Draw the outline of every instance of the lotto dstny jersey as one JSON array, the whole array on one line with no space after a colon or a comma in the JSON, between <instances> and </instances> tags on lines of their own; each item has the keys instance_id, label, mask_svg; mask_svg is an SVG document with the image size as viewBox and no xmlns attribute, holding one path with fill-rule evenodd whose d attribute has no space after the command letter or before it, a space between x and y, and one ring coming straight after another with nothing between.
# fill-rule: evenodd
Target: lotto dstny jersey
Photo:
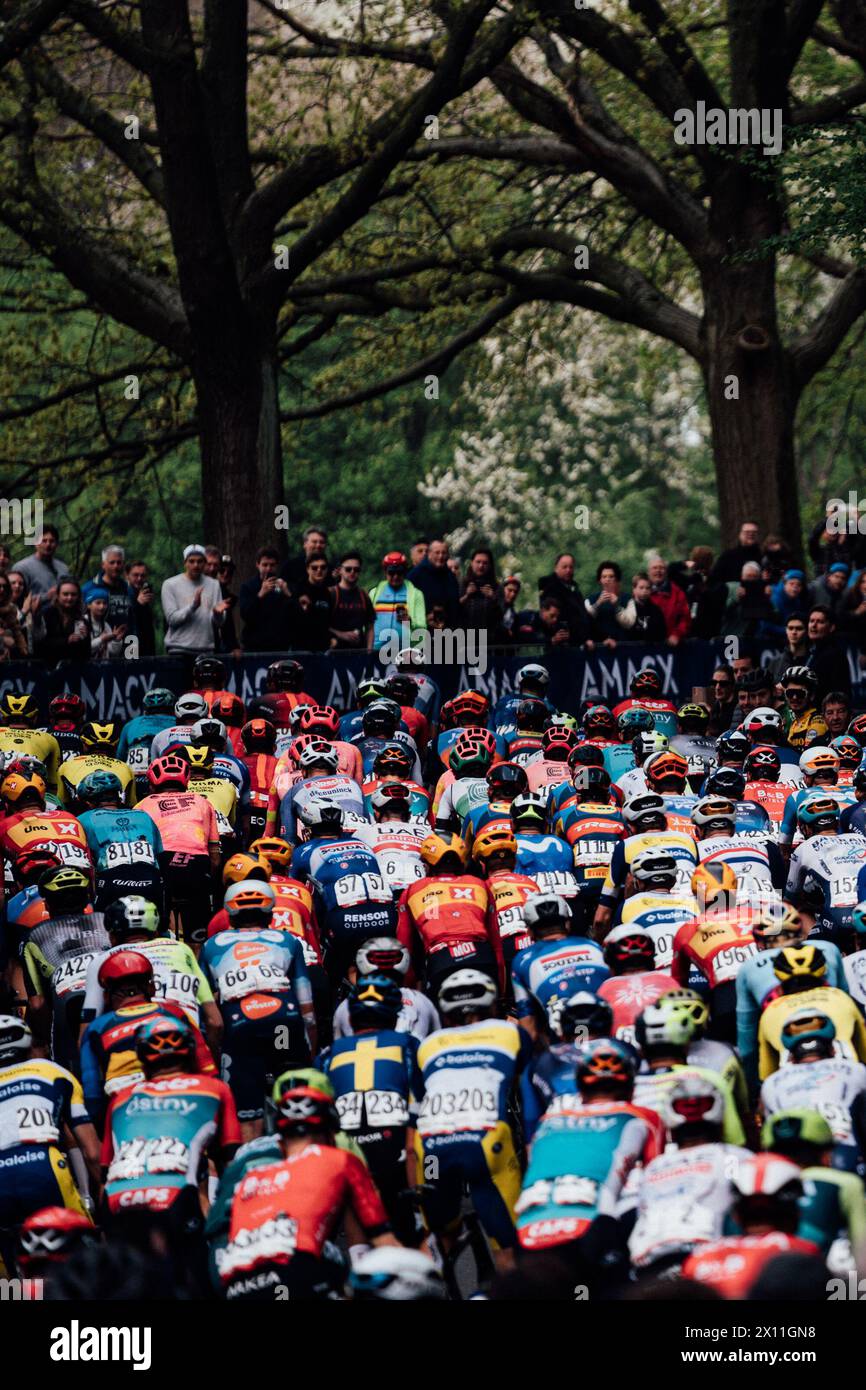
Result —
<instances>
[{"instance_id":1,"label":"lotto dstny jersey","mask_svg":"<svg viewBox=\"0 0 866 1390\"><path fill-rule=\"evenodd\" d=\"M105 753L94 752L83 754L65 761L60 765L58 776L58 792L64 805L76 802L79 784L93 771L108 771L117 776L121 783L124 805L134 806L136 802L136 786L133 771L127 763Z\"/></svg>"},{"instance_id":2,"label":"lotto dstny jersey","mask_svg":"<svg viewBox=\"0 0 866 1390\"><path fill-rule=\"evenodd\" d=\"M357 932L359 938L375 935L392 935L397 912L392 893L381 872L376 857L368 847L353 837L339 840L317 840L309 842L293 855L292 872L301 877L307 875L313 889L317 920L325 935L338 937Z\"/></svg>"},{"instance_id":3,"label":"lotto dstny jersey","mask_svg":"<svg viewBox=\"0 0 866 1390\"><path fill-rule=\"evenodd\" d=\"M684 1149L674 1148L655 1157L645 1168L638 1179L638 1204L637 1219L629 1239L630 1262L637 1268L645 1268L660 1259L681 1253L685 1255L704 1242L719 1239L725 1232L725 1219L735 1196L731 1179L739 1162L748 1155L747 1151L730 1144L712 1142Z\"/></svg>"},{"instance_id":4,"label":"lotto dstny jersey","mask_svg":"<svg viewBox=\"0 0 866 1390\"><path fill-rule=\"evenodd\" d=\"M769 901L776 901L785 886L786 868L781 852L774 842L736 834L707 838L698 842L698 856L701 863L726 863L737 876L737 889L736 900L738 904L763 904Z\"/></svg>"},{"instance_id":5,"label":"lotto dstny jersey","mask_svg":"<svg viewBox=\"0 0 866 1390\"><path fill-rule=\"evenodd\" d=\"M636 1079L633 1099L634 1103L653 1111L662 1119L664 1115L667 1094L676 1082L685 1077L696 1077L710 1082L723 1093L724 1099L722 1137L725 1142L739 1146L745 1145L745 1134L732 1089L723 1075L719 1072L690 1062L655 1071L640 1072Z\"/></svg>"},{"instance_id":6,"label":"lotto dstny jersey","mask_svg":"<svg viewBox=\"0 0 866 1390\"><path fill-rule=\"evenodd\" d=\"M459 1027L446 1028L432 1034L421 1043L418 1057L425 1093L417 1124L420 1136L438 1136L460 1132L485 1132L508 1120L508 1103L518 1074L528 1062L533 1047L525 1030L506 1020L489 1019Z\"/></svg>"},{"instance_id":7,"label":"lotto dstny jersey","mask_svg":"<svg viewBox=\"0 0 866 1390\"><path fill-rule=\"evenodd\" d=\"M294 845L298 842L300 829L298 819L300 809L317 806L339 806L363 823L367 819L363 794L358 783L350 778L339 774L307 778L293 785L280 802L279 816L280 834L289 843Z\"/></svg>"},{"instance_id":8,"label":"lotto dstny jersey","mask_svg":"<svg viewBox=\"0 0 866 1390\"><path fill-rule=\"evenodd\" d=\"M834 1057L805 1064L789 1064L783 1066L764 1081L761 1090L761 1106L766 1116L792 1108L818 1111L830 1126L836 1143L847 1146L855 1145L851 1108L856 1098L866 1093L866 1065L845 1058Z\"/></svg>"},{"instance_id":9,"label":"lotto dstny jersey","mask_svg":"<svg viewBox=\"0 0 866 1390\"><path fill-rule=\"evenodd\" d=\"M312 993L300 941L290 934L269 928L223 931L208 939L201 951L200 962L203 972L220 1004L262 995L290 995L301 1008L311 1004Z\"/></svg>"},{"instance_id":10,"label":"lotto dstny jersey","mask_svg":"<svg viewBox=\"0 0 866 1390\"><path fill-rule=\"evenodd\" d=\"M677 734L676 708L670 700L639 697L628 697L614 706L612 712L615 719L627 710L634 708L646 709L653 715L655 732L660 733L670 739L674 738Z\"/></svg>"},{"instance_id":11,"label":"lotto dstny jersey","mask_svg":"<svg viewBox=\"0 0 866 1390\"><path fill-rule=\"evenodd\" d=\"M690 881L697 863L697 851L695 841L691 834L668 830L632 834L615 845L601 895L601 904L615 908L622 895L632 862L638 853L645 849L656 848L672 855L678 866L678 875L675 890L687 894L690 890Z\"/></svg>"},{"instance_id":12,"label":"lotto dstny jersey","mask_svg":"<svg viewBox=\"0 0 866 1390\"><path fill-rule=\"evenodd\" d=\"M809 797L818 794L836 801L843 810L857 805L857 797L851 788L835 786L827 787L812 786L799 788L791 793L786 800L780 830L780 842L789 845L799 838L797 820L797 814L800 804Z\"/></svg>"},{"instance_id":13,"label":"lotto dstny jersey","mask_svg":"<svg viewBox=\"0 0 866 1390\"><path fill-rule=\"evenodd\" d=\"M24 1145L57 1145L64 1125L75 1126L89 1121L81 1085L76 1077L53 1061L35 1058L0 1067L0 1152ZM6 1174L6 1180L14 1182L13 1170Z\"/></svg>"},{"instance_id":14,"label":"lotto dstny jersey","mask_svg":"<svg viewBox=\"0 0 866 1390\"><path fill-rule=\"evenodd\" d=\"M98 873L103 874L123 866L158 865L158 857L164 849L159 831L151 817L138 810L98 808L83 813L79 818Z\"/></svg>"},{"instance_id":15,"label":"lotto dstny jersey","mask_svg":"<svg viewBox=\"0 0 866 1390\"><path fill-rule=\"evenodd\" d=\"M608 773L613 784L625 774L635 770L636 764L633 751L630 743L611 745L603 749L604 766Z\"/></svg>"},{"instance_id":16,"label":"lotto dstny jersey","mask_svg":"<svg viewBox=\"0 0 866 1390\"><path fill-rule=\"evenodd\" d=\"M86 970L81 1022L86 1024L103 1013L106 1006L104 993L97 979L104 960L121 951L133 949L149 958L153 968L157 1000L170 1002L180 1006L191 1024L200 1026L200 1005L213 1002L212 990L191 948L182 942L170 937L157 937L151 940L114 946L89 960Z\"/></svg>"},{"instance_id":17,"label":"lotto dstny jersey","mask_svg":"<svg viewBox=\"0 0 866 1390\"><path fill-rule=\"evenodd\" d=\"M848 994L829 986L819 986L813 989L788 995L781 995L767 1003L761 1015L758 1030L759 1074L762 1081L783 1065L788 1065L787 1054L782 1042L782 1034L785 1024L792 1013L812 1007L828 1015L835 1026L834 1050L836 1055L866 1063L866 1025L858 1007Z\"/></svg>"},{"instance_id":18,"label":"lotto dstny jersey","mask_svg":"<svg viewBox=\"0 0 866 1390\"><path fill-rule=\"evenodd\" d=\"M106 1194L111 1212L142 1206L155 1211L167 1210L186 1185L197 1184L203 1174L205 1154L213 1142L220 1151L240 1144L241 1136L234 1100L228 1086L213 1076L187 1075L144 1081L114 1096L107 1114L101 1153L101 1164L107 1169Z\"/></svg>"},{"instance_id":19,"label":"lotto dstny jersey","mask_svg":"<svg viewBox=\"0 0 866 1390\"><path fill-rule=\"evenodd\" d=\"M432 1002L420 991L406 987L401 987L402 1004L396 1025L396 1032L410 1034L420 1041L441 1027L439 1016ZM353 1036L348 1000L344 999L338 1007L334 1015L333 1026L334 1038Z\"/></svg>"},{"instance_id":20,"label":"lotto dstny jersey","mask_svg":"<svg viewBox=\"0 0 866 1390\"><path fill-rule=\"evenodd\" d=\"M60 758L60 748L57 741L50 733L24 728L5 727L0 730L0 753L31 756L42 762L46 769L48 789L53 790L57 787Z\"/></svg>"},{"instance_id":21,"label":"lotto dstny jersey","mask_svg":"<svg viewBox=\"0 0 866 1390\"><path fill-rule=\"evenodd\" d=\"M805 885L819 887L824 894L823 915L828 925L845 926L850 924L851 910L860 900L866 888L866 877L862 874L866 863L866 838L854 833L842 835L816 835L804 841L793 850L789 863L786 887L786 896L796 895Z\"/></svg>"},{"instance_id":22,"label":"lotto dstny jersey","mask_svg":"<svg viewBox=\"0 0 866 1390\"><path fill-rule=\"evenodd\" d=\"M677 932L684 923L693 919L698 911L698 903L687 891L686 893L640 892L632 895L623 901L619 924L630 924L647 932L653 939L655 950L655 965L657 969L668 970L673 957L673 945Z\"/></svg>"},{"instance_id":23,"label":"lotto dstny jersey","mask_svg":"<svg viewBox=\"0 0 866 1390\"><path fill-rule=\"evenodd\" d=\"M517 954L512 964L512 978L516 1011L519 1018L532 1017L534 1002L546 1017L555 1001L564 999L579 991L597 992L609 974L601 947L588 938L569 936L557 941L538 941Z\"/></svg>"},{"instance_id":24,"label":"lotto dstny jersey","mask_svg":"<svg viewBox=\"0 0 866 1390\"><path fill-rule=\"evenodd\" d=\"M367 845L375 855L380 871L392 893L396 895L412 883L424 877L427 871L420 857L420 846L430 833L429 824L425 821L411 821L407 822L389 821L355 827L352 836Z\"/></svg>"},{"instance_id":25,"label":"lotto dstny jersey","mask_svg":"<svg viewBox=\"0 0 866 1390\"><path fill-rule=\"evenodd\" d=\"M619 1196L633 1168L639 1163L648 1164L664 1147L664 1128L656 1115L632 1103L604 1101L586 1104L575 1094L554 1098L534 1136L522 1190L515 1208L519 1244L526 1249L540 1249L566 1243L582 1236L597 1215L615 1215Z\"/></svg>"},{"instance_id":26,"label":"lotto dstny jersey","mask_svg":"<svg viewBox=\"0 0 866 1390\"><path fill-rule=\"evenodd\" d=\"M419 1041L405 1032L383 1029L361 1035L338 1039L316 1060L315 1065L326 1073L334 1087L342 1129L348 1132L378 1130L409 1125L423 1096L423 1082L417 1060Z\"/></svg>"}]
</instances>

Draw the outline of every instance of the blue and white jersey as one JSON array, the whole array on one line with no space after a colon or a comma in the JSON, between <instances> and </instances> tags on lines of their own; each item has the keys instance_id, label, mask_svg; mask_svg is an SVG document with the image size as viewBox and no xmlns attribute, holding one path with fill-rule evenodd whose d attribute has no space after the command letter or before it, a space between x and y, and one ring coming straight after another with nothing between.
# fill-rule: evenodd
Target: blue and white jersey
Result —
<instances>
[{"instance_id":1,"label":"blue and white jersey","mask_svg":"<svg viewBox=\"0 0 866 1390\"><path fill-rule=\"evenodd\" d=\"M376 735L365 735L362 730L348 741L359 750L362 760L364 777L371 775L376 757L387 747L391 747L396 744L401 746L413 759L413 764L409 779L421 783L423 776L416 745L413 738L399 727L391 737Z\"/></svg>"},{"instance_id":2,"label":"blue and white jersey","mask_svg":"<svg viewBox=\"0 0 866 1390\"><path fill-rule=\"evenodd\" d=\"M800 804L809 796L818 795L835 800L843 810L857 805L857 799L852 787L836 787L813 786L799 788L791 793L785 804L779 838L781 843L789 845L802 839L797 823L797 814Z\"/></svg>"},{"instance_id":3,"label":"blue and white jersey","mask_svg":"<svg viewBox=\"0 0 866 1390\"><path fill-rule=\"evenodd\" d=\"M221 931L207 940L202 949L199 963L221 1006L254 994L290 994L298 1005L309 1005L312 995L301 942L289 933L270 928L250 929Z\"/></svg>"},{"instance_id":4,"label":"blue and white jersey","mask_svg":"<svg viewBox=\"0 0 866 1390\"><path fill-rule=\"evenodd\" d=\"M579 991L595 993L610 973L601 946L585 937L568 937L557 941L539 941L519 952L512 962L512 978L517 1016L522 1019L533 1015L533 1001L548 1018L549 1009L557 999L562 1000Z\"/></svg>"},{"instance_id":5,"label":"blue and white jersey","mask_svg":"<svg viewBox=\"0 0 866 1390\"><path fill-rule=\"evenodd\" d=\"M803 841L793 849L789 865L785 896L789 898L805 886L820 887L824 895L823 905L816 924L838 929L851 925L851 910L862 898L866 889L866 837L855 834L835 835L820 834Z\"/></svg>"},{"instance_id":6,"label":"blue and white jersey","mask_svg":"<svg viewBox=\"0 0 866 1390\"><path fill-rule=\"evenodd\" d=\"M352 838L312 840L295 851L292 862L292 876L308 880L313 891L318 923L327 935L343 936L350 932L359 934L359 940L374 935L395 935L396 907L390 886L386 881L374 852L359 840Z\"/></svg>"},{"instance_id":7,"label":"blue and white jersey","mask_svg":"<svg viewBox=\"0 0 866 1390\"><path fill-rule=\"evenodd\" d=\"M761 841L755 837L735 835L706 838L696 844L700 863L726 863L737 876L737 905L752 904L756 905L778 901L786 883L786 866L778 845L771 840Z\"/></svg>"},{"instance_id":8,"label":"blue and white jersey","mask_svg":"<svg viewBox=\"0 0 866 1390\"><path fill-rule=\"evenodd\" d=\"M308 778L294 784L280 800L280 834L290 845L298 844L298 808L317 806L341 806L350 823L353 816L360 822L367 822L366 808L361 788L354 779L342 774L327 774Z\"/></svg>"}]
</instances>

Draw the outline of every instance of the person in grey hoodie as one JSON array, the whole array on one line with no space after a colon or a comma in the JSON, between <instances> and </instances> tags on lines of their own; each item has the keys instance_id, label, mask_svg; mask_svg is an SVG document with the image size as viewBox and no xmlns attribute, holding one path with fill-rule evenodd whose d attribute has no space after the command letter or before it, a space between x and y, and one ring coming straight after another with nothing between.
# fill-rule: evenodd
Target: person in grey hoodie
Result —
<instances>
[{"instance_id":1,"label":"person in grey hoodie","mask_svg":"<svg viewBox=\"0 0 866 1390\"><path fill-rule=\"evenodd\" d=\"M161 590L161 601L166 624L165 649L168 655L196 654L213 652L215 648L215 628L222 625L229 603L222 597L220 581L204 574L206 554L203 546L195 544L184 548L184 572L164 580Z\"/></svg>"}]
</instances>

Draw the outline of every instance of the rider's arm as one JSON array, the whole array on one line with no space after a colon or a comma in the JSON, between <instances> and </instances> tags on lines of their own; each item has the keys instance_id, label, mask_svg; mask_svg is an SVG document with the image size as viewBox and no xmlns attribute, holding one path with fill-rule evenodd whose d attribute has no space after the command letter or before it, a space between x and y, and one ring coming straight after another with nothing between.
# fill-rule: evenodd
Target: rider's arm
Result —
<instances>
[{"instance_id":1,"label":"rider's arm","mask_svg":"<svg viewBox=\"0 0 866 1390\"><path fill-rule=\"evenodd\" d=\"M377 1188L367 1167L354 1154L346 1153L346 1178L348 1189L348 1207L361 1226L369 1243L373 1245L400 1245L391 1232L387 1215Z\"/></svg>"},{"instance_id":2,"label":"rider's arm","mask_svg":"<svg viewBox=\"0 0 866 1390\"><path fill-rule=\"evenodd\" d=\"M495 901L488 887L488 904L485 919L487 935L496 960L499 992L501 996L504 995L506 982L505 975L505 968L502 944L497 915Z\"/></svg>"}]
</instances>

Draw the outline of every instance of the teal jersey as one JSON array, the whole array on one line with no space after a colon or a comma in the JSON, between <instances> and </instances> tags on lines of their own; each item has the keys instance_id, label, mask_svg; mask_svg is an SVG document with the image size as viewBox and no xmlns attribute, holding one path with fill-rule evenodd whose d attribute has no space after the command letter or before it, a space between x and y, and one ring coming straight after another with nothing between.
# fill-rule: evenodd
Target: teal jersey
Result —
<instances>
[{"instance_id":1,"label":"teal jersey","mask_svg":"<svg viewBox=\"0 0 866 1390\"><path fill-rule=\"evenodd\" d=\"M138 866L146 864L158 867L158 857L164 850L159 830L151 817L145 813L132 809L97 808L83 813L79 818L99 874L126 865Z\"/></svg>"}]
</instances>

